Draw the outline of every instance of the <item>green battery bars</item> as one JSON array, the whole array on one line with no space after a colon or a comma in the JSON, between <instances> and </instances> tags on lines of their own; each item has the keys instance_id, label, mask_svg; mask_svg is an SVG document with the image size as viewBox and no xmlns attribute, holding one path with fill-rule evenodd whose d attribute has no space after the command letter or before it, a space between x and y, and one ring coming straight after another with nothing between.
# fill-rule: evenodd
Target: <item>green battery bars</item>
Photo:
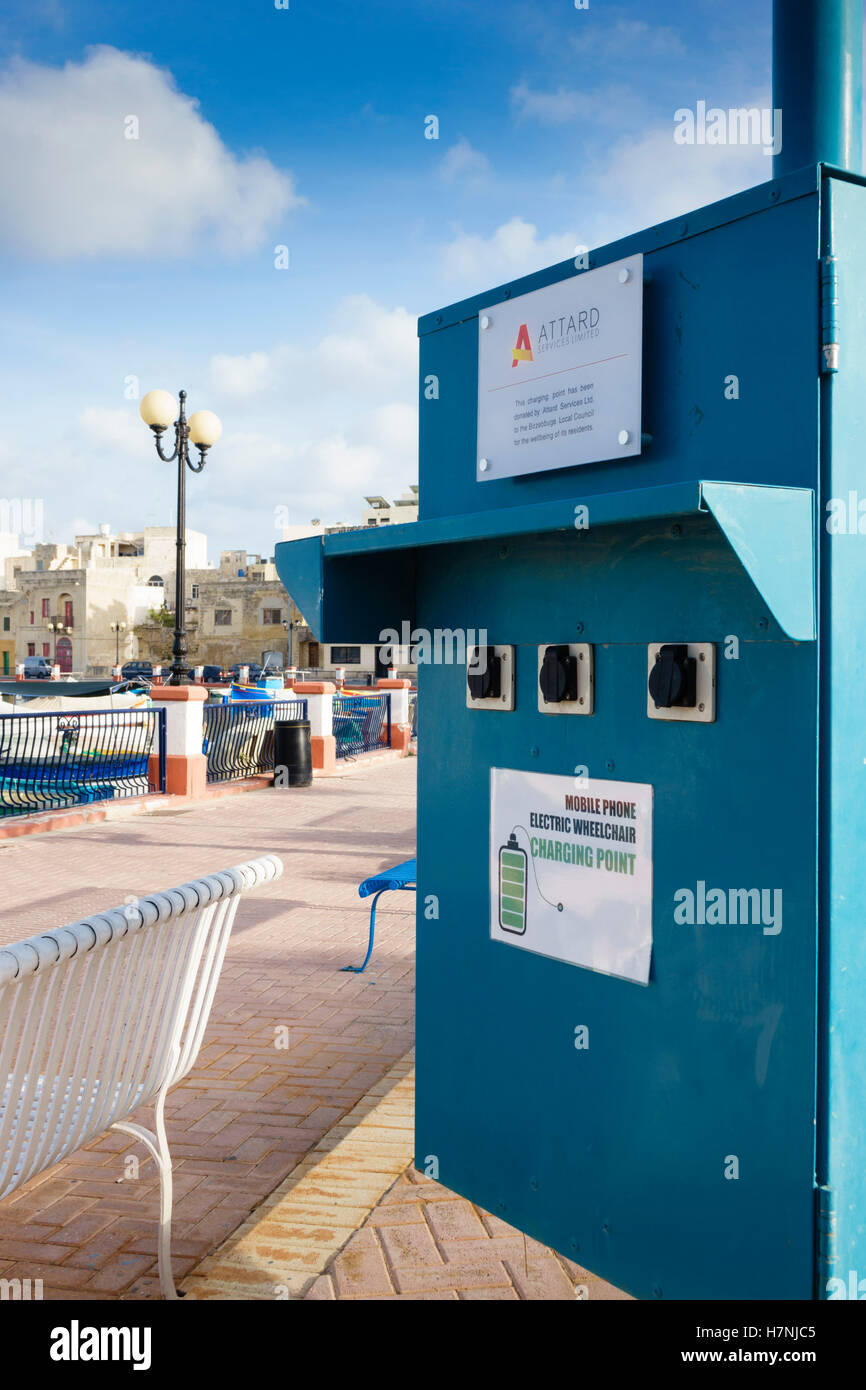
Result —
<instances>
[{"instance_id":1,"label":"green battery bars","mask_svg":"<svg viewBox=\"0 0 866 1390\"><path fill-rule=\"evenodd\" d=\"M526 895L527 855L520 847L513 830L507 844L501 847L499 854L499 922L503 930L520 934L526 933Z\"/></svg>"}]
</instances>

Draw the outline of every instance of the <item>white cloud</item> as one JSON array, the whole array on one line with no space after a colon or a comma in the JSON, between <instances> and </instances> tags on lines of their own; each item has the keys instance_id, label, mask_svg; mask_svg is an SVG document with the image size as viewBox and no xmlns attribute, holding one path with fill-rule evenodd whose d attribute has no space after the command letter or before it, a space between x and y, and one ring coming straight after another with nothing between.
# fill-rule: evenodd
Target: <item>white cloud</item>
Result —
<instances>
[{"instance_id":1,"label":"white cloud","mask_svg":"<svg viewBox=\"0 0 866 1390\"><path fill-rule=\"evenodd\" d=\"M582 26L572 37L572 47L580 54L590 54L594 57L617 58L623 61L627 56L636 54L639 58L654 57L684 57L687 49L677 31L669 26L651 24L644 20L619 17L614 24Z\"/></svg>"},{"instance_id":2,"label":"white cloud","mask_svg":"<svg viewBox=\"0 0 866 1390\"><path fill-rule=\"evenodd\" d=\"M243 355L217 354L209 364L207 398L222 417L227 430L209 459L213 482L199 512L202 529L237 529L239 533L259 536L272 525L275 507L293 523L305 523L315 516L330 522L357 522L364 495L375 492L396 496L417 479L417 331L415 318L403 307L387 308L365 295L351 295L339 303L319 339L284 342Z\"/></svg>"},{"instance_id":3,"label":"white cloud","mask_svg":"<svg viewBox=\"0 0 866 1390\"><path fill-rule=\"evenodd\" d=\"M147 427L143 425L137 410L119 408L87 407L77 415L78 434L86 445L100 447L104 446L131 456L141 458L153 447Z\"/></svg>"},{"instance_id":4,"label":"white cloud","mask_svg":"<svg viewBox=\"0 0 866 1390\"><path fill-rule=\"evenodd\" d=\"M216 354L210 361L210 379L214 389L221 395L241 399L256 396L270 388L274 384L275 373L272 355L258 350L247 355Z\"/></svg>"},{"instance_id":5,"label":"white cloud","mask_svg":"<svg viewBox=\"0 0 866 1390\"><path fill-rule=\"evenodd\" d=\"M4 151L6 197L0 203L0 241L22 255L53 260L101 256L136 257L176 257L189 255L212 243L225 254L254 250L285 213L300 203L292 179L259 153L236 157L200 113L197 101L178 91L170 73L137 56L108 47L93 48L82 62L55 68L16 60L0 77L0 143ZM138 139L125 138L131 117L138 121Z\"/></svg>"},{"instance_id":6,"label":"white cloud","mask_svg":"<svg viewBox=\"0 0 866 1390\"><path fill-rule=\"evenodd\" d=\"M623 83L611 83L577 89L559 87L554 91L534 90L524 78L510 89L510 100L515 116L521 120L533 120L545 125L562 125L569 124L587 127L616 128L636 128L646 122L648 109L646 99L636 86Z\"/></svg>"},{"instance_id":7,"label":"white cloud","mask_svg":"<svg viewBox=\"0 0 866 1390\"><path fill-rule=\"evenodd\" d=\"M547 124L562 124L580 119L591 119L597 104L595 94L560 87L554 92L534 91L524 79L510 90L512 105L518 117L535 119Z\"/></svg>"},{"instance_id":8,"label":"white cloud","mask_svg":"<svg viewBox=\"0 0 866 1390\"><path fill-rule=\"evenodd\" d=\"M329 332L313 343L288 343L245 355L218 354L210 361L210 382L215 391L236 401L259 398L279 393L282 398L308 400L334 395L364 398L369 392L397 392L414 399L417 364L417 322L403 306L388 310L365 295L354 295L344 298L337 307Z\"/></svg>"},{"instance_id":9,"label":"white cloud","mask_svg":"<svg viewBox=\"0 0 866 1390\"><path fill-rule=\"evenodd\" d=\"M451 184L462 181L474 186L481 183L490 170L489 160L482 152L474 148L466 138L462 137L445 152L439 167L439 174L444 182Z\"/></svg>"},{"instance_id":10,"label":"white cloud","mask_svg":"<svg viewBox=\"0 0 866 1390\"><path fill-rule=\"evenodd\" d=\"M516 278L567 258L572 255L580 239L573 233L556 234L540 239L536 225L515 217L495 230L490 237L461 233L442 249L443 272L448 280L465 282L478 291L501 280Z\"/></svg>"},{"instance_id":11,"label":"white cloud","mask_svg":"<svg viewBox=\"0 0 866 1390\"><path fill-rule=\"evenodd\" d=\"M594 201L601 210L590 230L592 246L601 244L683 214L766 180L771 173L771 162L757 145L677 145L673 138L673 113L670 126L656 128L637 141L623 141L606 155L604 173L598 177Z\"/></svg>"}]
</instances>

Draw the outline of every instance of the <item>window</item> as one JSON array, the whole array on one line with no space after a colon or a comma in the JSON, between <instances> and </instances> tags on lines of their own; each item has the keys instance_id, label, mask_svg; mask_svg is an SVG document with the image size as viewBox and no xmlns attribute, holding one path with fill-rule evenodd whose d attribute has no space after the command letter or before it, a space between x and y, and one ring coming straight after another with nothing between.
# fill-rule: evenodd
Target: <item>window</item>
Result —
<instances>
[{"instance_id":1,"label":"window","mask_svg":"<svg viewBox=\"0 0 866 1390\"><path fill-rule=\"evenodd\" d=\"M30 612L30 625L34 625L34 612L32 609ZM30 654L34 654L36 653L32 653Z\"/></svg>"},{"instance_id":2,"label":"window","mask_svg":"<svg viewBox=\"0 0 866 1390\"><path fill-rule=\"evenodd\" d=\"M196 601L199 597L199 584L193 583L191 587L191 598Z\"/></svg>"},{"instance_id":3,"label":"window","mask_svg":"<svg viewBox=\"0 0 866 1390\"><path fill-rule=\"evenodd\" d=\"M265 625L274 625L282 622L282 610L279 608L264 608L262 620Z\"/></svg>"},{"instance_id":4,"label":"window","mask_svg":"<svg viewBox=\"0 0 866 1390\"><path fill-rule=\"evenodd\" d=\"M41 616L44 618L50 618L50 599L47 597L43 597L41 601Z\"/></svg>"},{"instance_id":5,"label":"window","mask_svg":"<svg viewBox=\"0 0 866 1390\"><path fill-rule=\"evenodd\" d=\"M361 656L361 650L360 646L331 646L330 651L330 660L332 665L355 665L360 664Z\"/></svg>"},{"instance_id":6,"label":"window","mask_svg":"<svg viewBox=\"0 0 866 1390\"><path fill-rule=\"evenodd\" d=\"M43 657L50 658L50 643L42 643L42 653Z\"/></svg>"},{"instance_id":7,"label":"window","mask_svg":"<svg viewBox=\"0 0 866 1390\"><path fill-rule=\"evenodd\" d=\"M215 626L230 626L232 621L232 615L231 610L223 609L217 609L214 613L214 622Z\"/></svg>"},{"instance_id":8,"label":"window","mask_svg":"<svg viewBox=\"0 0 866 1390\"><path fill-rule=\"evenodd\" d=\"M162 577L158 575L152 575L147 582L149 586L158 587L162 587L164 582Z\"/></svg>"},{"instance_id":9,"label":"window","mask_svg":"<svg viewBox=\"0 0 866 1390\"><path fill-rule=\"evenodd\" d=\"M67 627L72 628L73 626L73 600L64 600L64 622Z\"/></svg>"},{"instance_id":10,"label":"window","mask_svg":"<svg viewBox=\"0 0 866 1390\"><path fill-rule=\"evenodd\" d=\"M10 629L10 618L8 615L4 615L3 620L3 630L8 632Z\"/></svg>"},{"instance_id":11,"label":"window","mask_svg":"<svg viewBox=\"0 0 866 1390\"><path fill-rule=\"evenodd\" d=\"M27 644L27 656L36 656L35 643L31 642Z\"/></svg>"}]
</instances>

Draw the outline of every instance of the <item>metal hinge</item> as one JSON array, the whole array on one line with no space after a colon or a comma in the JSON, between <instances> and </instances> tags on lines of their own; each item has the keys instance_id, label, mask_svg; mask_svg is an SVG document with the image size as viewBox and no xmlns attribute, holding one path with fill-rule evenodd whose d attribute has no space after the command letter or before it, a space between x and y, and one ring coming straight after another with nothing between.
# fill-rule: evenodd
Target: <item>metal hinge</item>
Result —
<instances>
[{"instance_id":1,"label":"metal hinge","mask_svg":"<svg viewBox=\"0 0 866 1390\"><path fill-rule=\"evenodd\" d=\"M839 367L838 300L838 283L836 258L832 255L827 255L821 258L821 374L838 372Z\"/></svg>"},{"instance_id":2,"label":"metal hinge","mask_svg":"<svg viewBox=\"0 0 866 1390\"><path fill-rule=\"evenodd\" d=\"M828 1283L834 1277L836 1261L836 1222L835 1199L833 1189L828 1186L819 1186L815 1189L816 1197L816 1271L817 1281L816 1296L820 1299L826 1298Z\"/></svg>"}]
</instances>

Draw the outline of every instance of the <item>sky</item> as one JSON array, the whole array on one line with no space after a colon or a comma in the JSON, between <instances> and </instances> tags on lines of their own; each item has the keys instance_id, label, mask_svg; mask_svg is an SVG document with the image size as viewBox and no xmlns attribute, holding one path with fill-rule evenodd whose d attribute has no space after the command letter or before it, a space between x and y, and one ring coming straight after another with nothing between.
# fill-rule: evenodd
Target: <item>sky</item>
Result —
<instances>
[{"instance_id":1,"label":"sky","mask_svg":"<svg viewBox=\"0 0 866 1390\"><path fill-rule=\"evenodd\" d=\"M125 0L5 0L0 26L0 361L0 500L42 503L45 541L64 542L107 521L115 531L174 523L174 466L160 463L138 411L139 396L153 387L188 391L188 410L213 409L225 429L202 474L188 477L187 524L208 534L211 561L223 547L271 555L284 524L358 522L365 494L397 495L417 479L417 317L455 301L770 178L771 161L758 146L676 144L673 113L682 108L770 105L770 0L659 0L655 3L558 0L155 0L140 6Z\"/></svg>"}]
</instances>

